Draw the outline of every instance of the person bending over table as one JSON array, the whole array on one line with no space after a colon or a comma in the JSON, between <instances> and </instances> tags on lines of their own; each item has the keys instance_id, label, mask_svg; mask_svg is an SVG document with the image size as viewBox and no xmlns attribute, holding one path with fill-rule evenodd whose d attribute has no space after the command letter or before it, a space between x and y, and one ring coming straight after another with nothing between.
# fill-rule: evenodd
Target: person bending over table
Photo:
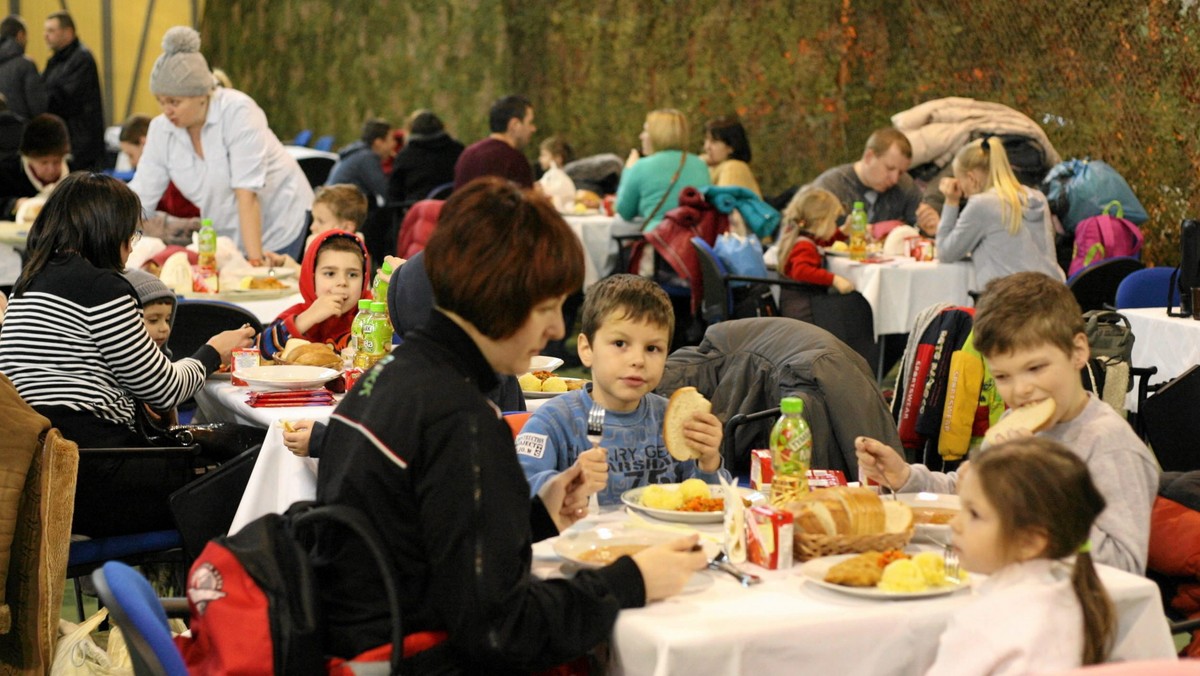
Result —
<instances>
[{"instance_id":1,"label":"person bending over table","mask_svg":"<svg viewBox=\"0 0 1200 676\"><path fill-rule=\"evenodd\" d=\"M322 503L356 507L368 516L394 560L406 630L438 645L409 658L412 672L519 673L544 669L579 657L608 637L619 611L675 594L705 562L694 537L651 548L600 569L582 571L570 579L537 580L531 574L531 542L552 536L585 514L588 486L577 468L559 474L531 500L516 454L510 428L484 394L498 383L497 375L522 373L549 340L564 336L561 303L583 282L583 253L577 238L546 199L492 176L470 182L448 199L424 255L437 304L429 320L363 377L331 416L322 451L317 496ZM347 658L388 643L391 618L372 563L359 543L322 534L317 544L322 558L330 563L319 572L328 634L327 653Z\"/></svg>"},{"instance_id":2,"label":"person bending over table","mask_svg":"<svg viewBox=\"0 0 1200 676\"><path fill-rule=\"evenodd\" d=\"M202 216L212 219L218 234L233 238L252 265L283 263L283 252L299 260L307 211L313 202L313 191L302 170L268 126L264 112L249 96L237 90L219 87L199 49L201 36L191 28L178 26L168 30L163 39L164 53L157 59L150 75L150 87L164 113L152 120L137 172L129 185L139 197L146 214L151 215L172 181L185 197L199 207Z\"/></svg>"},{"instance_id":3,"label":"person bending over table","mask_svg":"<svg viewBox=\"0 0 1200 676\"><path fill-rule=\"evenodd\" d=\"M234 348L252 345L253 331L250 327L217 333L192 356L174 362L156 346L143 323L143 309L132 285L121 273L135 241L141 209L133 192L119 180L99 174L77 172L66 177L53 192L30 229L27 246L28 259L16 283L0 336L0 370L11 380L23 399L71 440L83 447L147 446L135 427L135 410L144 403L158 410L171 408L194 395L203 385L206 376L228 361ZM138 500L112 500L121 493L119 462L104 468L114 479L111 484L96 473L81 472L75 511L76 532L96 536L113 527L136 533L139 525L172 527L163 493L161 515L147 514ZM81 527L85 521L95 528Z\"/></svg>"}]
</instances>

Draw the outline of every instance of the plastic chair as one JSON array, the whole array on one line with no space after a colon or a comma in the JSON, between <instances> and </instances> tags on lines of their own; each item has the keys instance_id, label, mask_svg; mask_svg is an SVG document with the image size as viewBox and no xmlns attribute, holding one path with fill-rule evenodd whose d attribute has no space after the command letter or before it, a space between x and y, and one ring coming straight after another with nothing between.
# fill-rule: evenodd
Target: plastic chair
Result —
<instances>
[{"instance_id":1,"label":"plastic chair","mask_svg":"<svg viewBox=\"0 0 1200 676\"><path fill-rule=\"evenodd\" d=\"M783 288L813 289L812 285L780 277L758 277L735 275L730 274L717 256L715 251L703 238L695 237L690 240L700 261L702 293L700 315L707 323L711 324L730 319L745 318L735 316L735 299L733 282L747 282Z\"/></svg>"},{"instance_id":2,"label":"plastic chair","mask_svg":"<svg viewBox=\"0 0 1200 676\"><path fill-rule=\"evenodd\" d=\"M180 299L175 315L174 323L167 345L176 359L188 357L192 355L214 335L226 330L236 329L248 324L259 334L263 329L261 321L251 312L240 306L220 301Z\"/></svg>"},{"instance_id":3,"label":"plastic chair","mask_svg":"<svg viewBox=\"0 0 1200 676\"><path fill-rule=\"evenodd\" d=\"M1144 427L1149 444L1164 471L1188 471L1200 469L1200 449L1197 449L1196 439L1200 437L1200 418L1196 414L1196 405L1200 400L1200 366L1194 366L1159 388L1156 393L1139 403L1138 421Z\"/></svg>"},{"instance_id":4,"label":"plastic chair","mask_svg":"<svg viewBox=\"0 0 1200 676\"><path fill-rule=\"evenodd\" d=\"M333 146L335 139L333 135L324 135L318 138L313 145L314 149L326 152L332 151Z\"/></svg>"},{"instance_id":5,"label":"plastic chair","mask_svg":"<svg viewBox=\"0 0 1200 676\"><path fill-rule=\"evenodd\" d=\"M1175 271L1169 267L1153 267L1132 272L1120 282L1117 289L1115 303L1116 309L1176 306L1180 304L1180 294L1177 286L1172 289L1171 278Z\"/></svg>"},{"instance_id":6,"label":"plastic chair","mask_svg":"<svg viewBox=\"0 0 1200 676\"><path fill-rule=\"evenodd\" d=\"M876 365L879 359L879 347L875 338L874 329L873 311L869 303L861 293L855 291L848 294L822 294L814 296L810 300L814 324L830 332L865 358L868 364Z\"/></svg>"},{"instance_id":7,"label":"plastic chair","mask_svg":"<svg viewBox=\"0 0 1200 676\"><path fill-rule=\"evenodd\" d=\"M1081 270L1070 277L1066 282L1080 304L1082 311L1097 310L1115 306L1117 290L1122 280L1134 272L1144 269L1144 265L1136 258L1128 257L1118 257L1104 260Z\"/></svg>"},{"instance_id":8,"label":"plastic chair","mask_svg":"<svg viewBox=\"0 0 1200 676\"><path fill-rule=\"evenodd\" d=\"M337 161L335 157L322 156L310 156L298 158L297 161L309 182L311 187L315 188L324 185L329 175Z\"/></svg>"},{"instance_id":9,"label":"plastic chair","mask_svg":"<svg viewBox=\"0 0 1200 676\"><path fill-rule=\"evenodd\" d=\"M293 145L303 147L307 147L311 141L313 134L312 130L306 129L297 133L295 137L289 145Z\"/></svg>"},{"instance_id":10,"label":"plastic chair","mask_svg":"<svg viewBox=\"0 0 1200 676\"><path fill-rule=\"evenodd\" d=\"M188 676L187 667L172 638L163 606L149 583L138 571L121 562L110 562L93 572L92 579L101 600L109 609L112 620L124 632L134 670L137 675L172 676Z\"/></svg>"}]
</instances>

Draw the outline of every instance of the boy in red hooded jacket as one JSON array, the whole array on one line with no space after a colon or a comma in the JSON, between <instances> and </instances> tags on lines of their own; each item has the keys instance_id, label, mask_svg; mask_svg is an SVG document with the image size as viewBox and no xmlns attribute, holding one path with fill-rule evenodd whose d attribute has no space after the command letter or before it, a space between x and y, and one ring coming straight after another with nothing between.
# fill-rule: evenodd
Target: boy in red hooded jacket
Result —
<instances>
[{"instance_id":1,"label":"boy in red hooded jacket","mask_svg":"<svg viewBox=\"0 0 1200 676\"><path fill-rule=\"evenodd\" d=\"M369 281L370 260L365 247L355 234L340 230L328 230L317 235L305 254L301 270L299 288L305 302L287 308L261 333L260 348L263 358L274 359L284 348L289 338L300 338L316 343L327 343L339 352L349 343L351 326L360 298L370 298Z\"/></svg>"}]
</instances>

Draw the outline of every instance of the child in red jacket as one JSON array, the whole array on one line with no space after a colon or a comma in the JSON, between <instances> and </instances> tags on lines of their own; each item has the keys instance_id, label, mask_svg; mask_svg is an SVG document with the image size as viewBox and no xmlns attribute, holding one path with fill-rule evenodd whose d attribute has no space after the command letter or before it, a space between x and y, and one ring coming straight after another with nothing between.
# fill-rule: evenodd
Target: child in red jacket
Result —
<instances>
[{"instance_id":1,"label":"child in red jacket","mask_svg":"<svg viewBox=\"0 0 1200 676\"><path fill-rule=\"evenodd\" d=\"M299 285L304 302L285 309L264 331L260 340L261 355L267 359L274 359L277 353L283 350L289 338L300 338L316 343L327 343L339 352L349 343L351 325L360 298L371 298L369 287L370 260L364 245L355 234L341 230L327 230L316 235L303 260Z\"/></svg>"},{"instance_id":2,"label":"child in red jacket","mask_svg":"<svg viewBox=\"0 0 1200 676\"><path fill-rule=\"evenodd\" d=\"M816 242L833 240L837 232L837 220L843 213L843 209L837 197L823 189L806 188L795 195L783 214L784 228L778 249L781 272L790 279L824 287L832 286L840 293L845 294L855 290L852 281L824 269L824 251Z\"/></svg>"}]
</instances>

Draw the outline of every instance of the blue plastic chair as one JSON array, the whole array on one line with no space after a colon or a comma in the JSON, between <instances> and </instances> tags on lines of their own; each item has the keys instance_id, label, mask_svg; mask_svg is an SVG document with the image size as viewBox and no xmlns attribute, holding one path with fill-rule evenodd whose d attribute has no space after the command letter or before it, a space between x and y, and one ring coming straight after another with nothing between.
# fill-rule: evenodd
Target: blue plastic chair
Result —
<instances>
[{"instance_id":1,"label":"blue plastic chair","mask_svg":"<svg viewBox=\"0 0 1200 676\"><path fill-rule=\"evenodd\" d=\"M313 134L312 130L306 129L299 132L292 141L290 145L305 147L311 142Z\"/></svg>"},{"instance_id":2,"label":"blue plastic chair","mask_svg":"<svg viewBox=\"0 0 1200 676\"><path fill-rule=\"evenodd\" d=\"M1164 307L1169 302L1172 307L1178 306L1180 302L1180 294L1178 286L1171 288L1171 278L1174 273L1174 267L1153 267L1133 272L1123 279L1118 286L1116 296L1116 309L1156 307ZM1170 297L1168 302L1168 291L1170 287Z\"/></svg>"},{"instance_id":3,"label":"blue plastic chair","mask_svg":"<svg viewBox=\"0 0 1200 676\"><path fill-rule=\"evenodd\" d=\"M328 152L332 151L333 146L335 139L333 135L324 135L318 138L313 145L314 149L319 151Z\"/></svg>"},{"instance_id":4,"label":"blue plastic chair","mask_svg":"<svg viewBox=\"0 0 1200 676\"><path fill-rule=\"evenodd\" d=\"M111 619L124 632L135 673L171 676L188 676L187 667L171 636L165 611L149 582L134 568L119 562L110 562L93 572L92 579L99 596L105 606L109 608Z\"/></svg>"}]
</instances>

